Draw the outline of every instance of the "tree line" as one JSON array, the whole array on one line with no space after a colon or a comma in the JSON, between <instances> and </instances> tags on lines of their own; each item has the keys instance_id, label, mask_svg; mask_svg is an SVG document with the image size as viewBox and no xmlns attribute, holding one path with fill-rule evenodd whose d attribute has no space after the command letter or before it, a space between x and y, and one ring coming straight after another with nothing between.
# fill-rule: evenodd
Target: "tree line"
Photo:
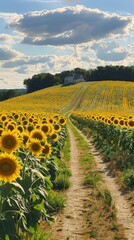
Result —
<instances>
[{"instance_id":1,"label":"tree line","mask_svg":"<svg viewBox=\"0 0 134 240\"><path fill-rule=\"evenodd\" d=\"M134 66L117 66L107 65L105 66L98 66L97 68L88 70L80 68L75 68L71 70L64 71L60 73L53 74L49 73L43 73L32 76L32 78L25 79L23 83L27 90L23 89L18 89L0 90L0 101L6 100L11 98L17 96L27 93L33 92L42 89L56 85L63 85L64 83L64 79L73 72L82 74L86 82L93 81L112 80L117 81L115 80L125 81L129 81L134 82Z\"/></svg>"},{"instance_id":2,"label":"tree line","mask_svg":"<svg viewBox=\"0 0 134 240\"><path fill-rule=\"evenodd\" d=\"M3 101L14 97L22 95L26 93L25 89L12 89L6 90L8 89L2 89L4 90L0 90L0 101Z\"/></svg>"},{"instance_id":3,"label":"tree line","mask_svg":"<svg viewBox=\"0 0 134 240\"><path fill-rule=\"evenodd\" d=\"M134 66L117 66L107 65L105 66L98 66L97 68L88 70L80 68L76 68L72 70L62 71L64 72L54 74L46 73L37 74L30 78L24 80L24 85L26 86L27 92L28 93L32 92L45 88L50 87L55 85L64 84L64 78L70 74L72 72L76 72L82 74L86 82L87 81L95 81L108 80L112 80L117 81L115 80L125 81L129 81L133 82L134 80Z\"/></svg>"}]
</instances>

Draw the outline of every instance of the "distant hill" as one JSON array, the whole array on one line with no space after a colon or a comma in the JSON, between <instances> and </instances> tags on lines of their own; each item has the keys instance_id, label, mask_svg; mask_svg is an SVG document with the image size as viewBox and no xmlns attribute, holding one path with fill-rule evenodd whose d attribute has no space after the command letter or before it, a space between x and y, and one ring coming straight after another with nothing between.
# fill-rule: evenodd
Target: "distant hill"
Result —
<instances>
[{"instance_id":1,"label":"distant hill","mask_svg":"<svg viewBox=\"0 0 134 240\"><path fill-rule=\"evenodd\" d=\"M26 94L27 90L25 89L11 89L11 90L16 91L15 92L16 97L17 96L21 95ZM4 91L6 91L10 90L10 89L5 89L0 89L0 93Z\"/></svg>"},{"instance_id":2,"label":"distant hill","mask_svg":"<svg viewBox=\"0 0 134 240\"><path fill-rule=\"evenodd\" d=\"M25 89L14 89L16 93L16 96L23 95L27 93L27 90Z\"/></svg>"},{"instance_id":3,"label":"distant hill","mask_svg":"<svg viewBox=\"0 0 134 240\"><path fill-rule=\"evenodd\" d=\"M0 101L2 101L15 97L23 95L27 93L26 89L0 89Z\"/></svg>"}]
</instances>

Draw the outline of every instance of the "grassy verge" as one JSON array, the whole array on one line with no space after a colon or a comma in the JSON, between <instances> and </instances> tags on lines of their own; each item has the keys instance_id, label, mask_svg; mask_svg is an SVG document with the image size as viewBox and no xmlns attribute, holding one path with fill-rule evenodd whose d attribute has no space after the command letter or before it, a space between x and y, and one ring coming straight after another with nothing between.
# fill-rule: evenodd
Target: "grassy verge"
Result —
<instances>
[{"instance_id":1,"label":"grassy verge","mask_svg":"<svg viewBox=\"0 0 134 240\"><path fill-rule=\"evenodd\" d=\"M69 135L67 132L67 136L63 149L62 153L62 157L63 158L59 159L58 164L58 169L54 183L54 190L60 191L68 189L70 185L69 177L71 176L71 173L69 169L70 152L70 140Z\"/></svg>"},{"instance_id":2,"label":"grassy verge","mask_svg":"<svg viewBox=\"0 0 134 240\"><path fill-rule=\"evenodd\" d=\"M116 212L112 199L111 195L107 188L106 188L101 175L97 169L94 158L93 157L90 152L89 146L85 139L84 139L75 127L70 123L69 125L74 133L75 137L76 137L80 154L80 162L84 172L83 186L85 187L90 194L89 195L89 199L86 199L84 203L85 211L88 227L89 234L89 238L98 240L103 239L119 240L120 239L125 240L123 231L122 227L118 224L116 216Z\"/></svg>"},{"instance_id":3,"label":"grassy verge","mask_svg":"<svg viewBox=\"0 0 134 240\"><path fill-rule=\"evenodd\" d=\"M40 226L40 230L38 234L39 237L42 236L41 240L49 240L51 239L53 224L55 221L55 220L62 211L63 207L64 208L66 201L66 190L70 187L70 183L69 178L71 175L71 173L69 169L70 153L70 140L68 132L67 133L66 139L61 155L61 159L58 159L57 161L58 171L57 171L55 179L53 183L53 190L49 191L47 199L49 204L48 208L49 210L49 215L50 213L53 219L52 222L48 223L49 222L42 221ZM37 239L35 240L40 240L40 238L35 238Z\"/></svg>"}]
</instances>

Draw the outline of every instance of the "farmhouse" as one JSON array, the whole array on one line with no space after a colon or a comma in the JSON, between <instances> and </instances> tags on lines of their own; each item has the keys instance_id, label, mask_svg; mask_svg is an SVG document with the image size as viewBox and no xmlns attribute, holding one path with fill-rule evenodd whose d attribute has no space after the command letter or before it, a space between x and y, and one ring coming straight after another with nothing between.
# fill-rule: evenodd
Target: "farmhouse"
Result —
<instances>
[{"instance_id":1,"label":"farmhouse","mask_svg":"<svg viewBox=\"0 0 134 240\"><path fill-rule=\"evenodd\" d=\"M64 85L75 84L75 83L84 82L85 81L82 75L82 74L74 72L71 72L73 73L69 73L71 74L69 75L64 78Z\"/></svg>"}]
</instances>

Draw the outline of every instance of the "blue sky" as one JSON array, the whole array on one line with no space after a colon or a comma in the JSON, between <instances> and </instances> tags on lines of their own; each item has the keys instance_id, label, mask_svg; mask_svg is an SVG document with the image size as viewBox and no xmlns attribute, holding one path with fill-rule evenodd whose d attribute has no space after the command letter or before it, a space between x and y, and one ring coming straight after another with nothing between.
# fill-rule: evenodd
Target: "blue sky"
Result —
<instances>
[{"instance_id":1,"label":"blue sky","mask_svg":"<svg viewBox=\"0 0 134 240\"><path fill-rule=\"evenodd\" d=\"M57 0L5 0L0 2L0 68L1 72L0 81L0 88L22 88L24 79L30 78L35 74L46 72L55 73L70 69L77 67L88 69L94 68L98 66L113 65L122 65L129 66L134 65L134 0Z\"/></svg>"}]
</instances>

